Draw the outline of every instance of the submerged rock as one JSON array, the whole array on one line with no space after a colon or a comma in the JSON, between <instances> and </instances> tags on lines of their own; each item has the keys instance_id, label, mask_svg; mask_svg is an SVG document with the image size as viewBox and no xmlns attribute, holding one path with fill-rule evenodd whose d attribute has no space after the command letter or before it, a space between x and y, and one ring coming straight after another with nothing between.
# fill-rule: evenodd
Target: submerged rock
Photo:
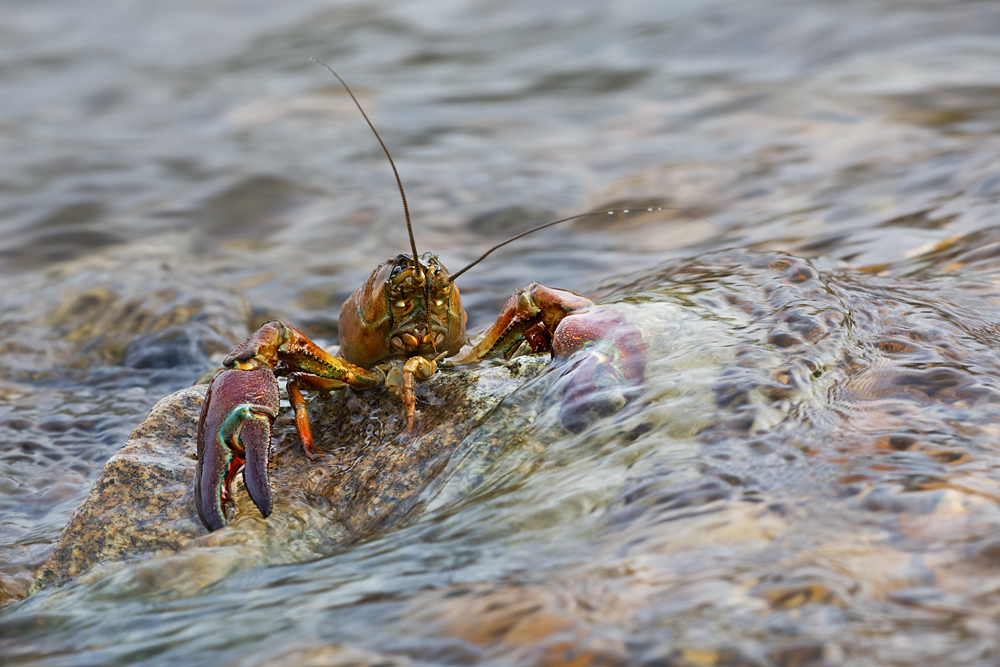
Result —
<instances>
[{"instance_id":1,"label":"submerged rock","mask_svg":"<svg viewBox=\"0 0 1000 667\"><path fill-rule=\"evenodd\" d=\"M444 370L417 387L421 421L414 438L399 432L406 426L399 401L385 392L334 392L332 400L315 402L323 407L312 424L323 456L316 464L307 460L299 444L290 410L276 421L270 481L274 492L274 512L264 521L243 488L241 476L234 485L235 506L228 526L210 535L196 513L193 497L197 425L206 388L204 384L182 390L159 401L125 444L106 464L87 499L74 515L55 550L37 574L36 589L71 579L101 563L146 555L165 556L185 550L193 553L189 567L210 566L212 572L186 572L185 577L197 586L247 564L302 561L332 553L405 515L428 482L442 469L455 445L513 389L543 369L548 359L538 356L466 371ZM194 554L201 547L226 553ZM106 574L101 567L93 575Z\"/></svg>"},{"instance_id":2,"label":"submerged rock","mask_svg":"<svg viewBox=\"0 0 1000 667\"><path fill-rule=\"evenodd\" d=\"M541 462L568 471L579 461L629 449L626 459L579 484L588 498L600 498L608 525L656 524L658 515L700 505L800 493L809 498L828 484L830 497L860 493L859 482L916 490L942 484L952 464L968 460L976 442L993 440L1000 393L981 376L999 376L993 331L976 325L975 309L929 301L916 309L905 285L791 257L732 251L647 273L608 287L606 297L641 330L649 358L640 392L607 392L602 401L568 429L563 425L567 397L574 396L575 357L553 364L544 356L521 357L506 363L444 370L416 387L421 422L410 438L399 401L382 391L341 391L311 405L316 442L326 456L313 465L301 451L289 409L276 421L271 468L274 511L265 521L239 483L234 485L235 504L226 527L209 535L198 518L192 498L197 420L206 387L190 387L161 400L107 465L37 577L36 589L72 579L96 583L102 595L184 595L248 566L308 561L338 552L389 527L434 512L453 512L477 498L503 493L530 478ZM873 458L871 471L841 474L851 456L884 452L920 452L918 478L897 462L889 469ZM963 441L936 436L953 431L960 424ZM904 511L880 505L878 512Z\"/></svg>"}]
</instances>

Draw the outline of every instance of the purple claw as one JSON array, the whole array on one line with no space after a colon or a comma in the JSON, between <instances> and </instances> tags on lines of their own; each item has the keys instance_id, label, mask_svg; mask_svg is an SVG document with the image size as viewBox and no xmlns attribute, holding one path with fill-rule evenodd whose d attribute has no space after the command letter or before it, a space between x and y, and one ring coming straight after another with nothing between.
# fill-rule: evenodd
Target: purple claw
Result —
<instances>
[{"instance_id":1,"label":"purple claw","mask_svg":"<svg viewBox=\"0 0 1000 667\"><path fill-rule=\"evenodd\" d=\"M627 320L623 314L611 307L598 306L565 316L553 334L552 353L554 357L565 358L577 352L572 372L566 376L568 385L562 397L561 419L566 427L575 432L582 430L590 422L590 415L605 416L620 409L643 382L646 360L645 347L640 331Z\"/></svg>"},{"instance_id":2,"label":"purple claw","mask_svg":"<svg viewBox=\"0 0 1000 667\"><path fill-rule=\"evenodd\" d=\"M270 451L270 433L273 416L262 415L258 413L244 422L240 438L245 447L244 482L249 495L261 513L265 518L269 516L272 510L272 500L268 477L268 467Z\"/></svg>"},{"instance_id":3,"label":"purple claw","mask_svg":"<svg viewBox=\"0 0 1000 667\"><path fill-rule=\"evenodd\" d=\"M279 408L278 387L274 374L268 366L262 366L249 370L225 369L216 374L206 395L199 422L197 447L198 453L195 482L195 498L198 515L211 532L225 525L224 501L230 497L230 482L242 466L244 471L244 481L251 498L266 518L271 512L272 502L267 473L269 457L271 427Z\"/></svg>"}]
</instances>

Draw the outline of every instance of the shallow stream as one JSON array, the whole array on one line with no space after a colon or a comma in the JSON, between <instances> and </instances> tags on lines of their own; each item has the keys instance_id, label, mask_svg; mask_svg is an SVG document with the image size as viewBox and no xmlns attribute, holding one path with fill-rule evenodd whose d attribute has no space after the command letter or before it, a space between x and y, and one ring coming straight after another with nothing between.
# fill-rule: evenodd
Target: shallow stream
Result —
<instances>
[{"instance_id":1,"label":"shallow stream","mask_svg":"<svg viewBox=\"0 0 1000 667\"><path fill-rule=\"evenodd\" d=\"M130 594L95 583L51 589L0 609L0 663L13 665L600 664L696 665L991 664L1000 659L1000 118L1000 3L907 0L536 2L143 2L10 1L0 28L0 580L4 596L21 596L105 463L159 398L191 384L259 323L278 316L332 345L341 303L381 260L408 249L401 207L389 165L347 95L309 56L327 61L350 83L392 152L407 192L420 251L434 251L454 271L512 233L557 217L618 205L641 211L585 219L546 230L501 250L459 281L473 332L490 321L512 290L532 280L612 301L666 303L694 323L677 349L657 347L640 410L538 449L514 477L502 465L481 491L381 533L352 549L311 562L249 569L193 594Z\"/></svg>"}]
</instances>

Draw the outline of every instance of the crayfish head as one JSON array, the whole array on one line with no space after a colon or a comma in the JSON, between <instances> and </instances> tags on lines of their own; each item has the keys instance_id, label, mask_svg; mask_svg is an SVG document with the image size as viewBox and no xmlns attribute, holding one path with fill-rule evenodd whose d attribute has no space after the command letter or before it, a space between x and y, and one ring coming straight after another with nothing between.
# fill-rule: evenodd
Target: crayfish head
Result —
<instances>
[{"instance_id":1,"label":"crayfish head","mask_svg":"<svg viewBox=\"0 0 1000 667\"><path fill-rule=\"evenodd\" d=\"M450 274L434 254L424 253L416 264L412 256L401 254L381 264L368 279L343 305L339 325L341 353L346 360L368 368L387 359L420 356L432 358L446 352L450 355L457 353L466 340L465 331L466 317L457 287L449 281Z\"/></svg>"},{"instance_id":2,"label":"crayfish head","mask_svg":"<svg viewBox=\"0 0 1000 667\"><path fill-rule=\"evenodd\" d=\"M392 322L387 342L391 356L416 356L435 357L444 352L460 347L464 342L465 315L457 288L449 280L450 274L435 255L425 252L416 266L410 255L400 255L395 258L384 287Z\"/></svg>"}]
</instances>

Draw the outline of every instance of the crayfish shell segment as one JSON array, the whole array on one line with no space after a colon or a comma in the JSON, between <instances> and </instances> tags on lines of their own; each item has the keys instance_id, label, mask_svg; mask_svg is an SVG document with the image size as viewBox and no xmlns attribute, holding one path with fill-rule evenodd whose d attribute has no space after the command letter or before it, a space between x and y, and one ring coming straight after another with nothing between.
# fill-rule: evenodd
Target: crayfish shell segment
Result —
<instances>
[{"instance_id":1,"label":"crayfish shell segment","mask_svg":"<svg viewBox=\"0 0 1000 667\"><path fill-rule=\"evenodd\" d=\"M392 327L392 319L385 293L384 284L394 266L393 260L389 260L376 268L367 279L342 305L338 327L340 354L346 361L365 368L370 368L392 354L387 348L387 343Z\"/></svg>"},{"instance_id":2,"label":"crayfish shell segment","mask_svg":"<svg viewBox=\"0 0 1000 667\"><path fill-rule=\"evenodd\" d=\"M273 508L268 478L271 428L279 408L278 384L270 366L261 366L248 370L225 369L215 375L207 393L199 421L195 486L195 504L200 518L209 530L216 530L225 525L224 501L231 496L230 482L242 466L247 491L263 516L267 517Z\"/></svg>"}]
</instances>

